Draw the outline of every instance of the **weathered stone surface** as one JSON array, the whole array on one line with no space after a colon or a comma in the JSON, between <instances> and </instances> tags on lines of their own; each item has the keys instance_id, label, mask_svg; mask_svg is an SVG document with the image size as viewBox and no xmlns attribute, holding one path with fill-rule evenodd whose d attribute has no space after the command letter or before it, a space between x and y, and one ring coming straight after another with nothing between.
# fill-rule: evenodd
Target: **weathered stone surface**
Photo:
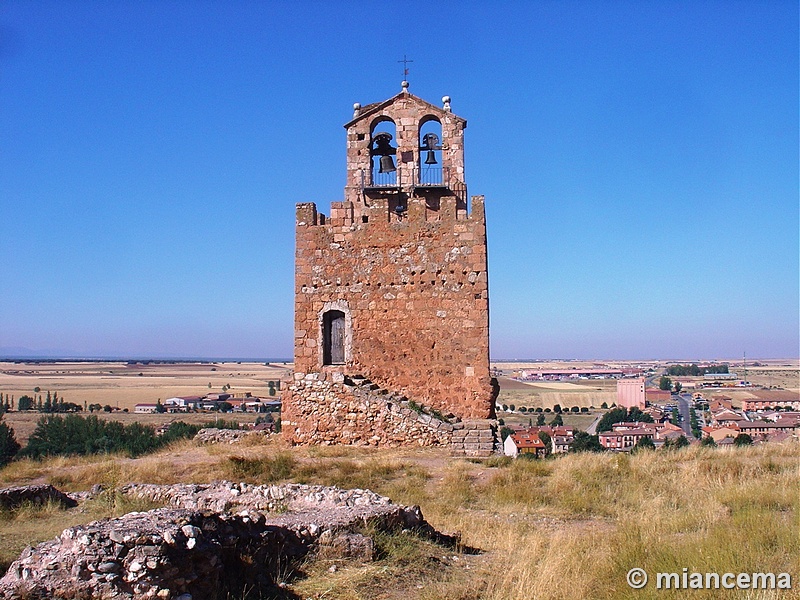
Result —
<instances>
[{"instance_id":1,"label":"weathered stone surface","mask_svg":"<svg viewBox=\"0 0 800 600\"><path fill-rule=\"evenodd\" d=\"M75 507L77 502L67 495L50 485L33 485L27 486L11 487L0 489L0 508L5 509L13 509L25 504L40 505L50 502L58 503L66 507Z\"/></svg>"},{"instance_id":2,"label":"weathered stone surface","mask_svg":"<svg viewBox=\"0 0 800 600\"><path fill-rule=\"evenodd\" d=\"M500 453L501 447L498 432L498 422L494 420L473 420L462 423L464 428L454 432L451 441L451 452L454 456L485 457Z\"/></svg>"},{"instance_id":3,"label":"weathered stone surface","mask_svg":"<svg viewBox=\"0 0 800 600\"><path fill-rule=\"evenodd\" d=\"M215 428L203 428L195 435L194 440L199 443L210 444L216 444L220 443L229 444L234 444L240 442L245 438L261 437L265 438L271 435L269 431L223 429Z\"/></svg>"},{"instance_id":4,"label":"weathered stone surface","mask_svg":"<svg viewBox=\"0 0 800 600\"><path fill-rule=\"evenodd\" d=\"M369 446L446 446L450 444L451 433L446 426L453 427L437 417L408 409L409 401L376 387L370 381L363 378L346 378L344 384L314 380L303 380L290 385L294 406L291 418L314 423L314 428L300 427L294 429L293 442L301 444L355 444ZM284 422L295 423L289 416L284 416Z\"/></svg>"},{"instance_id":5,"label":"weathered stone surface","mask_svg":"<svg viewBox=\"0 0 800 600\"><path fill-rule=\"evenodd\" d=\"M414 529L443 543L454 544L457 539L437 533L424 521L418 507L403 507L367 490L343 490L331 487L296 485L262 486L221 482L207 485L131 485L122 489L123 493L169 503L170 507L98 521L66 529L59 538L25 550L0 581L0 598L188 598L202 600L255 588L267 592L279 583L281 574L308 555L372 561L375 551L373 540L365 535L366 527Z\"/></svg>"}]
</instances>

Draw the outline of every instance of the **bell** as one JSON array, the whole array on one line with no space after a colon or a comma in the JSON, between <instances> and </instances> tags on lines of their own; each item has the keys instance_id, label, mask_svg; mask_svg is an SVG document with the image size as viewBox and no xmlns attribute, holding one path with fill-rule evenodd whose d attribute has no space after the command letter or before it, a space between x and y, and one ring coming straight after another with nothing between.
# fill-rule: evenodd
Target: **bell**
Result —
<instances>
[{"instance_id":1,"label":"bell","mask_svg":"<svg viewBox=\"0 0 800 600\"><path fill-rule=\"evenodd\" d=\"M386 155L380 157L379 173L384 173L395 172L396 168L393 160L391 156Z\"/></svg>"},{"instance_id":2,"label":"bell","mask_svg":"<svg viewBox=\"0 0 800 600\"><path fill-rule=\"evenodd\" d=\"M425 164L438 164L437 159L436 161L435 153L432 149L427 152L427 157L425 161Z\"/></svg>"}]
</instances>

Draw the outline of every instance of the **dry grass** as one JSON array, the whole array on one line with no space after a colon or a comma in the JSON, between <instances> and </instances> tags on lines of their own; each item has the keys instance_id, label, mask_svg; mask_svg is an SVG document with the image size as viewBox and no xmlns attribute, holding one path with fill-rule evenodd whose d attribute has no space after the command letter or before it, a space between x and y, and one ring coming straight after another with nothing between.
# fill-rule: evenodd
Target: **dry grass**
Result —
<instances>
[{"instance_id":1,"label":"dry grass","mask_svg":"<svg viewBox=\"0 0 800 600\"><path fill-rule=\"evenodd\" d=\"M332 562L310 563L304 567L307 576L291 582L292 589L302 598L366 599L453 598L466 600L608 598L684 598L685 591L647 589L633 591L625 584L626 571L637 565L650 573L680 571L684 567L701 572L788 572L800 578L800 445L777 445L738 449L690 449L634 455L595 454L571 455L548 461L468 461L448 458L443 450L372 450L348 447L290 448L278 439L259 446L197 446L187 441L151 456L134 460L111 456L91 459L57 459L44 463L23 461L0 471L0 480L7 484L35 480L52 481L68 489L85 489L98 481L112 488L128 481L207 481L231 477L256 482L287 480L373 489L405 504L420 504L427 519L440 530L461 533L464 546L483 550L475 555L438 546L412 536L379 534L380 560L366 565L338 561L336 572L329 572ZM7 561L26 545L54 536L62 527L123 509L120 498L111 494L82 513L48 507L35 514L6 516L0 529L1 561ZM732 598L799 598L797 590L780 594L725 593ZM691 597L705 600L719 597L719 591L692 590Z\"/></svg>"}]
</instances>

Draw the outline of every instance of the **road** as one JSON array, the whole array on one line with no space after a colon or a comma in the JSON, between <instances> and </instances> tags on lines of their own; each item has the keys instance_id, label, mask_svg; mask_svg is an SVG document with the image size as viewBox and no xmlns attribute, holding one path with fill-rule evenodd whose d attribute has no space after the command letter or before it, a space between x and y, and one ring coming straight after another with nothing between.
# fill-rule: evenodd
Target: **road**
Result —
<instances>
[{"instance_id":1,"label":"road","mask_svg":"<svg viewBox=\"0 0 800 600\"><path fill-rule=\"evenodd\" d=\"M677 402L679 413L682 418L680 425L684 432L684 433L688 440L692 440L695 439L691 431L690 408L692 401L692 396L689 394L675 395Z\"/></svg>"},{"instance_id":2,"label":"road","mask_svg":"<svg viewBox=\"0 0 800 600\"><path fill-rule=\"evenodd\" d=\"M595 419L586 430L590 435L596 435L596 429L600 421L604 415L604 413L600 413Z\"/></svg>"}]
</instances>

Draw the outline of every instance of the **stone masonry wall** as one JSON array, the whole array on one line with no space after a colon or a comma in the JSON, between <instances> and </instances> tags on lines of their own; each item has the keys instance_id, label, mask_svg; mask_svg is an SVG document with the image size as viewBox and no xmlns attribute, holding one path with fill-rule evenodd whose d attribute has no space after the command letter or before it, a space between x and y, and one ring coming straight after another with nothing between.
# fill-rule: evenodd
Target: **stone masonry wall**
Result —
<instances>
[{"instance_id":1,"label":"stone masonry wall","mask_svg":"<svg viewBox=\"0 0 800 600\"><path fill-rule=\"evenodd\" d=\"M392 220L386 207L365 223L355 223L338 207L336 216L329 220L317 213L315 204L298 204L296 235L295 373L343 371L362 374L378 384L442 411L463 418L492 418L494 401L488 358L488 290L485 223L483 197L472 197L472 213L457 219L455 197L442 197L436 220L429 220L425 198L409 199L408 216ZM323 367L322 313L330 309L341 310L347 316L348 330L345 349L346 365Z\"/></svg>"},{"instance_id":2,"label":"stone masonry wall","mask_svg":"<svg viewBox=\"0 0 800 600\"><path fill-rule=\"evenodd\" d=\"M285 392L293 396L293 402L288 406L283 419L284 431L295 444L347 444L389 447L420 446L448 446L453 456L487 457L500 451L497 420L449 420L430 414L404 397L390 392L364 378L312 373L304 376L298 374L295 382Z\"/></svg>"},{"instance_id":3,"label":"stone masonry wall","mask_svg":"<svg viewBox=\"0 0 800 600\"><path fill-rule=\"evenodd\" d=\"M449 446L454 429L464 427L461 423L451 424L427 414L417 412L411 409L406 398L390 393L366 379L352 379L337 375L329 376L313 373L303 376L297 373L295 382L288 388L287 393L292 395L292 401L286 408L282 417L283 430L295 444L347 444L389 447L414 446Z\"/></svg>"}]
</instances>

